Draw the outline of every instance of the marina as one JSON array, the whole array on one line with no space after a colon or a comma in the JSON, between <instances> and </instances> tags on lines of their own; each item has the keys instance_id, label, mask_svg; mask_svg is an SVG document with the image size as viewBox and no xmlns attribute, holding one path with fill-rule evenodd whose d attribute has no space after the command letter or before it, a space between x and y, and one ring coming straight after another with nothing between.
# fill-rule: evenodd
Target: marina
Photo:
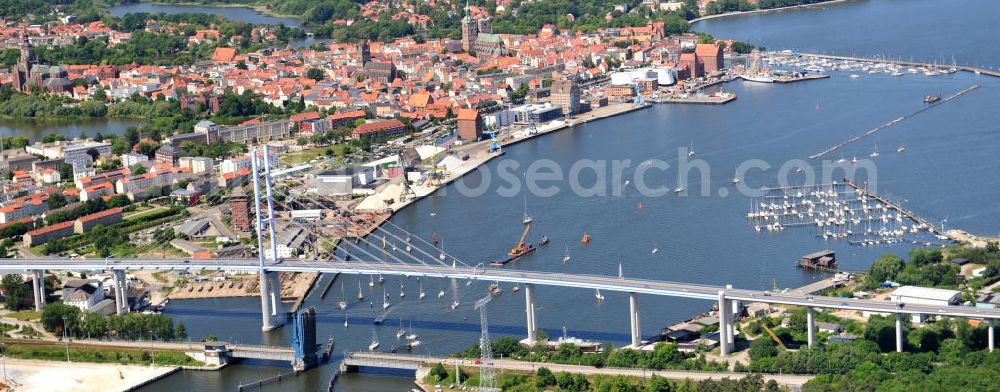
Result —
<instances>
[{"instance_id":1,"label":"marina","mask_svg":"<svg viewBox=\"0 0 1000 392\"><path fill-rule=\"evenodd\" d=\"M746 217L756 232L780 232L787 228L804 227L813 228L816 237L824 240L847 239L851 245L868 246L908 243L930 245L949 240L934 225L888 199L872 192L852 181L845 179L839 182L825 184L761 189L762 197L753 203ZM828 269L833 266L833 262L809 264L809 267L822 267ZM926 232L934 238L919 235ZM823 254L833 254L832 250Z\"/></svg>"}]
</instances>

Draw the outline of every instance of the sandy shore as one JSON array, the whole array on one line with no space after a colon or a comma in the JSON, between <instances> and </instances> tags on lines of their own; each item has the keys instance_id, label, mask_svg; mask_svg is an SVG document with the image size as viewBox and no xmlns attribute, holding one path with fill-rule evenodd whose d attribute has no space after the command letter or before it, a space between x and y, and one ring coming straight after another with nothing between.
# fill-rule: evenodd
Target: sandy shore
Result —
<instances>
[{"instance_id":1,"label":"sandy shore","mask_svg":"<svg viewBox=\"0 0 1000 392\"><path fill-rule=\"evenodd\" d=\"M25 392L34 391L44 392L61 391L69 392L118 391L127 391L178 370L176 367L156 367L112 364L72 363L15 359L7 358L5 366L7 376L14 390Z\"/></svg>"}]
</instances>

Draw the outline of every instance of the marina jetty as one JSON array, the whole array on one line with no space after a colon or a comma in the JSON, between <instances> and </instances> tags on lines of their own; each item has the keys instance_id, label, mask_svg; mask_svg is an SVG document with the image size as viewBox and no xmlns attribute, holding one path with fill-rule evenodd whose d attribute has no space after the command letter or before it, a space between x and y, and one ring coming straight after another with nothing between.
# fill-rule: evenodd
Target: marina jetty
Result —
<instances>
[{"instance_id":1,"label":"marina jetty","mask_svg":"<svg viewBox=\"0 0 1000 392\"><path fill-rule=\"evenodd\" d=\"M867 62L890 64L912 67L936 68L942 65L919 62L887 59L881 58L867 58L847 56L827 55L807 53L796 53L804 57L810 57L824 59L848 61ZM1000 71L985 69L971 66L961 65L952 66L957 70L976 73L993 77L1000 77Z\"/></svg>"},{"instance_id":2,"label":"marina jetty","mask_svg":"<svg viewBox=\"0 0 1000 392\"><path fill-rule=\"evenodd\" d=\"M892 209L897 211L898 213L915 222L921 227L938 236L946 235L940 231L940 229L925 219L916 215L916 214L909 210L904 208L885 197L881 195L871 192L865 187L845 178L843 182L865 196L874 199Z\"/></svg>"},{"instance_id":3,"label":"marina jetty","mask_svg":"<svg viewBox=\"0 0 1000 392\"><path fill-rule=\"evenodd\" d=\"M824 156L855 142L859 141L880 131L902 122L919 114L934 108L979 88L980 84L976 84L959 91L946 98L941 99L930 105L925 106L909 114L898 117L888 122L882 124L872 129L833 146L823 151L809 156L808 158L812 160Z\"/></svg>"}]
</instances>

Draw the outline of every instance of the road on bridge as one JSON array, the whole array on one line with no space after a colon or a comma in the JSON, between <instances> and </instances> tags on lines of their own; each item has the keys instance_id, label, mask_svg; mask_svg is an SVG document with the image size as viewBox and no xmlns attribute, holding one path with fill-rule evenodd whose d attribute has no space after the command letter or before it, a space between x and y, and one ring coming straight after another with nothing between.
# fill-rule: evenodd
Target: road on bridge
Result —
<instances>
[{"instance_id":1,"label":"road on bridge","mask_svg":"<svg viewBox=\"0 0 1000 392\"><path fill-rule=\"evenodd\" d=\"M720 286L662 281L624 277L586 275L498 268L386 262L286 259L265 263L266 270L273 272L310 272L378 275L420 276L480 281L531 284L643 294L712 300L719 300L721 290L726 300L858 311L865 311L890 314L919 314L982 319L1000 319L1000 310L965 306L905 305L887 301L816 296L791 292L781 293L731 288ZM111 269L142 270L253 270L258 268L259 259L83 259L25 258L4 260L0 265L0 270L35 270L44 269L67 270L107 270Z\"/></svg>"}]
</instances>

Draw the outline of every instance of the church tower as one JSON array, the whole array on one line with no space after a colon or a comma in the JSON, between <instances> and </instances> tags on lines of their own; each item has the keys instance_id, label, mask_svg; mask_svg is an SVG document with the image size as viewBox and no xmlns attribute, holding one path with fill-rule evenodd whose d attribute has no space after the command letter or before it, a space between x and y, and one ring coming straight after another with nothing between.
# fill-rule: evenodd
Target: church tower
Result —
<instances>
[{"instance_id":1,"label":"church tower","mask_svg":"<svg viewBox=\"0 0 1000 392\"><path fill-rule=\"evenodd\" d=\"M359 49L361 64L363 66L371 61L371 53L370 46L367 40L362 40L359 45Z\"/></svg>"},{"instance_id":2,"label":"church tower","mask_svg":"<svg viewBox=\"0 0 1000 392\"><path fill-rule=\"evenodd\" d=\"M477 22L473 20L470 14L470 6L467 0L465 11L465 15L461 22L462 40L462 48L467 52L474 52L479 31Z\"/></svg>"},{"instance_id":3,"label":"church tower","mask_svg":"<svg viewBox=\"0 0 1000 392\"><path fill-rule=\"evenodd\" d=\"M30 79L31 68L35 63L35 53L34 48L28 39L28 35L26 29L26 24L22 24L21 35L19 45L20 57L13 71L13 86L16 91L23 92L30 90L28 83Z\"/></svg>"}]
</instances>

